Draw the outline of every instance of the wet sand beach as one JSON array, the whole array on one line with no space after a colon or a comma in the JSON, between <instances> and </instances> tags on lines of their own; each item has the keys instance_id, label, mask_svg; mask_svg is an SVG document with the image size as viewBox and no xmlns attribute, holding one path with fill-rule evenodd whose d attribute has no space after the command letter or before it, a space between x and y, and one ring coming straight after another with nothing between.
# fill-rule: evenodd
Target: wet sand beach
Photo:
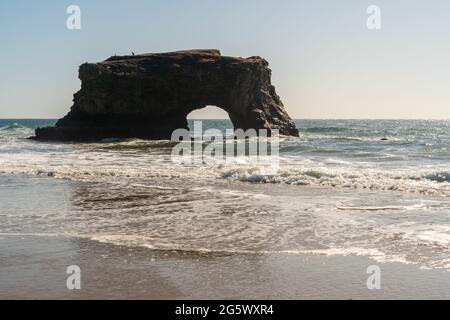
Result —
<instances>
[{"instance_id":1,"label":"wet sand beach","mask_svg":"<svg viewBox=\"0 0 450 320\"><path fill-rule=\"evenodd\" d=\"M450 279L448 272L440 270L418 270L415 266L396 263L381 264L382 276L382 290L368 290L366 269L375 262L363 257L329 257L314 255L274 255L269 254L239 255L201 254L189 252L163 252L140 248L127 248L88 240L58 237L2 236L0 255L0 299L7 299L344 299L450 299ZM66 267L76 263L81 269L81 290L69 291L66 286Z\"/></svg>"}]
</instances>

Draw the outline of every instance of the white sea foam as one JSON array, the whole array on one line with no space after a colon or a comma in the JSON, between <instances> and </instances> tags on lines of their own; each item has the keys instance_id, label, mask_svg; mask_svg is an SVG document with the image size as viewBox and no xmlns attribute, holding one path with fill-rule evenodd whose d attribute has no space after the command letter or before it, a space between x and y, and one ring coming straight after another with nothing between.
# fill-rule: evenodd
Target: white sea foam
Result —
<instances>
[{"instance_id":1,"label":"white sea foam","mask_svg":"<svg viewBox=\"0 0 450 320\"><path fill-rule=\"evenodd\" d=\"M407 254L396 253L386 253L374 248L353 247L321 249L301 249L279 250L250 250L235 248L209 248L198 246L194 246L191 244L159 243L148 237L135 235L103 235L93 234L47 233L0 233L0 240L7 236L24 237L61 237L86 239L102 243L128 247L140 247L154 250L178 253L219 254L262 255L260 254L273 255L307 255L330 256L355 256L368 257L379 263L419 264L419 262L410 260L406 257ZM435 262L431 265L420 265L421 269L427 270L432 268L445 269L450 269L450 260L444 260L440 262Z\"/></svg>"},{"instance_id":2,"label":"white sea foam","mask_svg":"<svg viewBox=\"0 0 450 320\"><path fill-rule=\"evenodd\" d=\"M388 211L395 210L407 210L407 207L401 206L378 206L374 207L372 206L368 207L364 206L348 207L338 206L337 209L339 210L350 211L348 210L363 211Z\"/></svg>"},{"instance_id":3,"label":"white sea foam","mask_svg":"<svg viewBox=\"0 0 450 320\"><path fill-rule=\"evenodd\" d=\"M172 164L167 155L161 154L143 154L102 152L82 149L68 152L50 152L0 153L0 173L21 174L28 174L83 181L99 182L132 179L140 178L142 183L148 183L148 180L177 178L182 179L192 179L193 181L208 180L220 178L243 182L317 186L333 188L347 188L361 190L409 192L431 195L450 196L450 169L446 166L430 168L403 167L405 168L375 167L371 164L334 161L328 158L322 161L307 159L300 159L284 158L280 163L280 169L274 172L263 166L253 166L246 163L246 158L237 159L234 164L221 165L216 167L188 167Z\"/></svg>"},{"instance_id":4,"label":"white sea foam","mask_svg":"<svg viewBox=\"0 0 450 320\"><path fill-rule=\"evenodd\" d=\"M450 183L441 183L450 176L449 171L436 171L436 169L429 169L407 168L403 169L375 168L355 166L328 167L320 163L313 165L299 161L298 165L289 164L285 166L282 165L280 170L275 174L268 175L261 172L260 168L251 166L230 168L222 171L222 178L244 182L261 183L278 183L294 185L307 185L314 186L346 188L363 190L386 191L398 191L411 192L432 195L441 195L445 196L450 195Z\"/></svg>"}]
</instances>

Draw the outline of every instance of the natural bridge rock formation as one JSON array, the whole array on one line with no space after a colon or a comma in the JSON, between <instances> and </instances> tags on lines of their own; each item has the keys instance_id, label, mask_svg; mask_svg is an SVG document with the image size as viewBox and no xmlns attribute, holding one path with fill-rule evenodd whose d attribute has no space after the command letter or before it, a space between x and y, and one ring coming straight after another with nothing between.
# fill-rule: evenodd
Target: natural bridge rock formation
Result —
<instances>
[{"instance_id":1,"label":"natural bridge rock formation","mask_svg":"<svg viewBox=\"0 0 450 320\"><path fill-rule=\"evenodd\" d=\"M74 95L74 103L68 115L57 122L55 127L37 128L36 139L43 140L78 141L97 140L114 137L119 138L170 139L173 131L180 128L187 128L187 115L194 110L213 105L227 111L235 129L278 129L282 135L298 136L298 132L292 120L286 112L280 99L271 83L271 71L268 67L268 62L261 57L239 58L222 56L218 50L192 50L169 53L148 54L133 56L115 56L99 63L87 63L80 66L79 77L82 83L80 91Z\"/></svg>"}]
</instances>

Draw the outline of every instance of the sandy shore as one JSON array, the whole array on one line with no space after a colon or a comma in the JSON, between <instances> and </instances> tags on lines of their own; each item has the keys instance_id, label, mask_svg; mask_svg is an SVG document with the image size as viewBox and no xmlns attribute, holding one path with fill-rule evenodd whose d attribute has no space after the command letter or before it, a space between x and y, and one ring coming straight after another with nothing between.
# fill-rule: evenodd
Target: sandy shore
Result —
<instances>
[{"instance_id":1,"label":"sandy shore","mask_svg":"<svg viewBox=\"0 0 450 320\"><path fill-rule=\"evenodd\" d=\"M121 247L89 240L59 237L11 236L3 235L0 240L0 299L7 299L423 299L450 299L450 279L448 272L439 270L418 270L416 266L396 263L380 264L382 272L382 290L373 291L366 289L367 267L375 263L369 259L361 257L332 257L312 255L234 255L205 254L155 251L150 249ZM81 290L69 291L66 287L66 268L70 265L79 265L82 273Z\"/></svg>"}]
</instances>

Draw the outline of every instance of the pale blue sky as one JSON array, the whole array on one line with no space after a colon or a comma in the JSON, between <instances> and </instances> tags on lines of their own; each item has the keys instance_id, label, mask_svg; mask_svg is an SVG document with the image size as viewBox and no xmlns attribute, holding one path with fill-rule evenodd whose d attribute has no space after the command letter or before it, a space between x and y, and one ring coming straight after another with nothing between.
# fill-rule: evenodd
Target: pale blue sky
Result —
<instances>
[{"instance_id":1,"label":"pale blue sky","mask_svg":"<svg viewBox=\"0 0 450 320\"><path fill-rule=\"evenodd\" d=\"M70 107L73 94L81 87L77 76L78 66L85 62L95 62L116 54L159 52L193 48L219 48L224 55L246 56L260 55L269 60L273 73L273 82L289 113L296 118L450 118L450 1L446 0L325 0L238 0L140 0L124 1L104 0L40 1L18 0L0 0L1 75L0 80L0 118L57 118L66 114ZM66 28L66 8L71 4L80 5L82 12L82 31L71 31ZM382 9L382 31L369 31L366 27L366 8L373 3Z\"/></svg>"}]
</instances>

